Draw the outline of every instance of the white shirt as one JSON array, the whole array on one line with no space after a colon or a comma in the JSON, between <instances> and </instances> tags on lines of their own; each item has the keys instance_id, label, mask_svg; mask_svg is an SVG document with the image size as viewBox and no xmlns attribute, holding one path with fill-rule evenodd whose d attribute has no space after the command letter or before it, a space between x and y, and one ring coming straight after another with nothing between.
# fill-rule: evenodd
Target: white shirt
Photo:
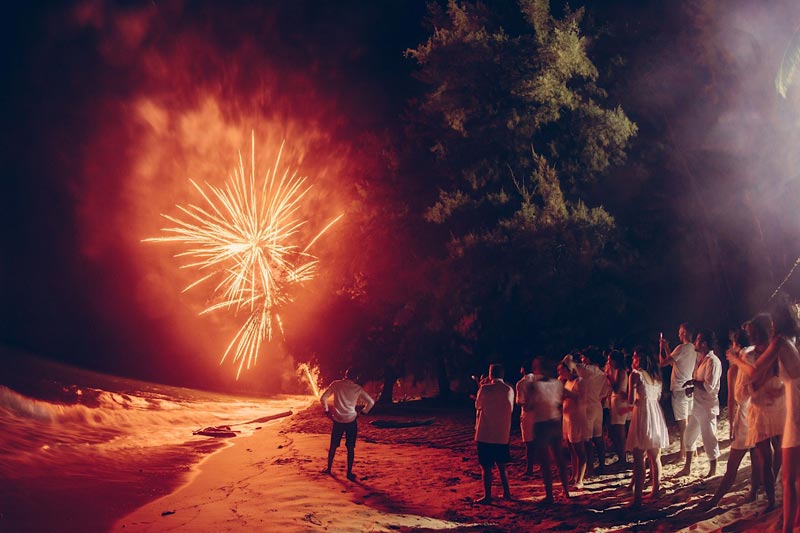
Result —
<instances>
[{"instance_id":1,"label":"white shirt","mask_svg":"<svg viewBox=\"0 0 800 533\"><path fill-rule=\"evenodd\" d=\"M375 402L363 389L361 386L348 379L333 381L322 395L320 401L326 413L328 412L328 399L332 394L333 400L332 418L337 422L344 423L349 423L356 419L357 415L356 406L359 399L363 400L365 407L362 412L366 414L373 406Z\"/></svg>"},{"instance_id":2,"label":"white shirt","mask_svg":"<svg viewBox=\"0 0 800 533\"><path fill-rule=\"evenodd\" d=\"M511 418L514 402L514 390L500 378L495 378L493 382L482 385L478 391L475 403L476 413L476 427L475 440L483 443L508 444L510 438Z\"/></svg>"},{"instance_id":3,"label":"white shirt","mask_svg":"<svg viewBox=\"0 0 800 533\"><path fill-rule=\"evenodd\" d=\"M694 405L693 409L699 407L712 414L719 415L719 410L718 393L720 389L722 372L722 365L720 359L715 355L713 351L709 351L706 356L701 359L696 368L693 375L694 381L703 381L703 387L694 387Z\"/></svg>"},{"instance_id":4,"label":"white shirt","mask_svg":"<svg viewBox=\"0 0 800 533\"><path fill-rule=\"evenodd\" d=\"M561 381L554 379L535 381L532 386L535 407L533 413L535 423L548 421L561 418L561 409L564 385Z\"/></svg>"},{"instance_id":5,"label":"white shirt","mask_svg":"<svg viewBox=\"0 0 800 533\"><path fill-rule=\"evenodd\" d=\"M532 384L542 378L542 376L538 374L528 373L519 380L516 384L516 403L521 406L522 410L528 412L534 409L532 390Z\"/></svg>"},{"instance_id":6,"label":"white shirt","mask_svg":"<svg viewBox=\"0 0 800 533\"><path fill-rule=\"evenodd\" d=\"M579 377L583 379L582 387L584 390L584 398L590 408L596 408L601 405L602 398L608 395L610 387L605 372L596 365L588 365L581 363L576 363L576 371Z\"/></svg>"},{"instance_id":7,"label":"white shirt","mask_svg":"<svg viewBox=\"0 0 800 533\"><path fill-rule=\"evenodd\" d=\"M692 343L685 343L676 347L673 351L670 356L673 360L670 384L671 391L678 391L683 390L683 384L692 379L695 368L698 355Z\"/></svg>"}]
</instances>

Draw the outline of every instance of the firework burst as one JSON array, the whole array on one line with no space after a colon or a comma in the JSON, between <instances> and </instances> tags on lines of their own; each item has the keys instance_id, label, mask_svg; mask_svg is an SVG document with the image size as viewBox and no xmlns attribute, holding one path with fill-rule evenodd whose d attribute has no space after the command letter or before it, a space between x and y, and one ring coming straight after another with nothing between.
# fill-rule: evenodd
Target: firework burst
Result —
<instances>
[{"instance_id":1,"label":"firework burst","mask_svg":"<svg viewBox=\"0 0 800 533\"><path fill-rule=\"evenodd\" d=\"M299 214L303 199L311 188L305 177L301 177L287 168L279 173L283 143L272 169L268 171L262 183L258 185L255 175L255 142L253 133L251 141L251 167L248 174L240 152L238 165L222 188L205 183L205 188L190 180L205 201L205 206L176 206L185 215L184 219L161 214L176 226L161 229L168 235L144 240L148 242L173 242L185 245L189 248L175 256L191 260L180 268L195 269L200 277L183 291L206 284L211 294L210 304L200 314L223 310L247 317L221 358L220 365L232 352L234 364L238 363L237 380L243 368L255 365L263 340L271 340L275 326L282 334L283 328L279 313L281 307L292 300L291 288L315 277L319 262L308 250L342 215L332 220L304 246L298 243L301 229L307 222Z\"/></svg>"}]
</instances>

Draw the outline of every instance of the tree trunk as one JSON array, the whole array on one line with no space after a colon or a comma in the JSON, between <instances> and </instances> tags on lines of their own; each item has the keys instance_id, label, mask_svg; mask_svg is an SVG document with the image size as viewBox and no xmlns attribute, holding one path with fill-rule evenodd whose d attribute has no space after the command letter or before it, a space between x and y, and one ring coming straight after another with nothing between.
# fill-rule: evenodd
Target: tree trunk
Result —
<instances>
[{"instance_id":1,"label":"tree trunk","mask_svg":"<svg viewBox=\"0 0 800 533\"><path fill-rule=\"evenodd\" d=\"M449 379L447 374L445 360L443 355L440 355L439 358L437 370L438 391L438 398L444 403L449 402L451 395Z\"/></svg>"}]
</instances>

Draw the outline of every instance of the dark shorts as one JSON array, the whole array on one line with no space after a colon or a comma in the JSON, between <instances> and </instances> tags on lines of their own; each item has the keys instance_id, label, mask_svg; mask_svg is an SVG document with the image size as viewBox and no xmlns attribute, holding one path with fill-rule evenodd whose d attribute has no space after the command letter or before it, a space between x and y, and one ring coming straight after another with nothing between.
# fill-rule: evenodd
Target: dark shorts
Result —
<instances>
[{"instance_id":1,"label":"dark shorts","mask_svg":"<svg viewBox=\"0 0 800 533\"><path fill-rule=\"evenodd\" d=\"M354 448L355 446L357 435L357 420L353 420L352 422L348 423L333 422L331 437L330 449L334 449L338 447L341 441L342 435L345 435L345 444L347 448Z\"/></svg>"},{"instance_id":2,"label":"dark shorts","mask_svg":"<svg viewBox=\"0 0 800 533\"><path fill-rule=\"evenodd\" d=\"M534 423L534 433L535 437L534 442L534 446L538 448L544 448L554 444L560 445L562 438L562 433L561 420L557 419L547 421Z\"/></svg>"},{"instance_id":3,"label":"dark shorts","mask_svg":"<svg viewBox=\"0 0 800 533\"><path fill-rule=\"evenodd\" d=\"M479 464L483 466L491 467L495 464L504 464L510 462L509 444L501 444L477 442L477 448Z\"/></svg>"}]
</instances>

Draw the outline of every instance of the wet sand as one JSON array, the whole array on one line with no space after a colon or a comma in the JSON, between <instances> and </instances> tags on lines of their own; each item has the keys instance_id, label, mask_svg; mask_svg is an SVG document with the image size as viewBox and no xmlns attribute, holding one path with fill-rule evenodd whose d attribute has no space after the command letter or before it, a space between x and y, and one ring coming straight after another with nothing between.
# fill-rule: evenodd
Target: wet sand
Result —
<instances>
[{"instance_id":1,"label":"wet sand","mask_svg":"<svg viewBox=\"0 0 800 533\"><path fill-rule=\"evenodd\" d=\"M265 531L432 531L436 530L485 531L555 530L560 531L762 531L776 529L780 511L766 512L763 491L756 503L743 503L749 489L750 464L746 456L734 486L715 511L705 512L702 504L713 494L725 470L729 448L727 419L721 418L718 431L723 451L715 477L705 480L708 463L704 453L694 460L690 477L673 478L684 463L676 461L677 442L673 436L672 446L664 456L663 496L656 501L646 497L642 510L630 510L630 470L590 478L582 490L573 492L575 497L567 501L556 484L556 502L550 506L541 503L544 493L538 469L534 478L524 479L524 452L516 429L512 434L512 463L508 468L513 500L496 499L490 506L472 503L482 492L480 470L472 440L474 419L471 410L439 408L421 403L380 408L360 420L354 483L345 478L345 449L341 447L336 457L333 476L323 475L328 444L330 423L316 406L263 428L250 437L232 439L233 445L209 457L198 467L196 475L186 485L116 521L113 531ZM435 417L434 424L419 427L379 429L368 424L372 420L397 421L422 420Z\"/></svg>"}]
</instances>

